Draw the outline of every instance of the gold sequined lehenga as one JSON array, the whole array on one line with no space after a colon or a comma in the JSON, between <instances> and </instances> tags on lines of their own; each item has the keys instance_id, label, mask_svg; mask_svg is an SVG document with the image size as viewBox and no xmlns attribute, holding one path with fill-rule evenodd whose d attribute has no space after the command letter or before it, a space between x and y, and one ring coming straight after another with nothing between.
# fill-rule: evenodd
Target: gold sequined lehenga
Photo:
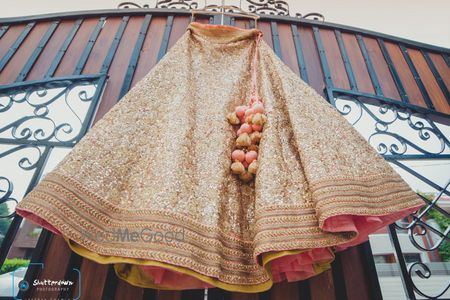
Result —
<instances>
[{"instance_id":1,"label":"gold sequined lehenga","mask_svg":"<svg viewBox=\"0 0 450 300\"><path fill-rule=\"evenodd\" d=\"M18 205L17 213L64 237L73 251L97 262L114 264L117 275L134 285L162 289L185 289L217 287L232 291L257 292L269 289L274 282L303 280L329 268L335 252L368 240L368 234L420 208L423 203L397 173L331 105L287 67L264 41L255 43L262 33L256 29L240 29L230 26L201 24L192 22L185 33L160 62L124 96L85 136L73 149ZM264 102L267 119L259 146L259 166L254 180L247 184L230 172L230 158L237 134L225 116L249 97L253 57L257 53L259 58L254 66L257 71L258 91Z\"/></svg>"}]
</instances>

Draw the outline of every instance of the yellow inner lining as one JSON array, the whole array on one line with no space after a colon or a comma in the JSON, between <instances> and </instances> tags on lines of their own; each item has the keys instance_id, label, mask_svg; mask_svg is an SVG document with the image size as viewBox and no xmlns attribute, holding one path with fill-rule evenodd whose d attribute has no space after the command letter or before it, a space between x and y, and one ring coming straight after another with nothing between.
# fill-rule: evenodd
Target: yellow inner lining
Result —
<instances>
[{"instance_id":1,"label":"yellow inner lining","mask_svg":"<svg viewBox=\"0 0 450 300\"><path fill-rule=\"evenodd\" d=\"M172 286L165 286L160 284L156 284L151 276L143 272L137 265L155 266L178 272L195 278L204 282L229 291L236 292L247 292L251 293L262 292L270 289L273 285L273 281L269 280L263 283L252 285L241 285L225 283L215 278L209 277L194 271L188 268L178 266L153 260L148 260L133 258L101 255L91 251L84 247L69 239L64 237L69 246L75 253L101 264L114 264L114 268L117 276L133 285L145 288L150 288L164 290L177 290L177 288ZM262 254L263 266L271 277L270 262L277 258L289 255L298 254L308 250L289 250ZM333 258L327 262L312 264L316 275L331 268L331 263L334 259L334 253Z\"/></svg>"}]
</instances>

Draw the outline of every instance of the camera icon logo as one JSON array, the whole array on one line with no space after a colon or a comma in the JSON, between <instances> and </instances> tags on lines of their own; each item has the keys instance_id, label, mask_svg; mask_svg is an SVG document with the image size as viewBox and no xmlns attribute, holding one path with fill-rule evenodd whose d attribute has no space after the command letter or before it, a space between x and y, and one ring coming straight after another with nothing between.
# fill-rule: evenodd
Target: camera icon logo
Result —
<instances>
[{"instance_id":1,"label":"camera icon logo","mask_svg":"<svg viewBox=\"0 0 450 300\"><path fill-rule=\"evenodd\" d=\"M29 283L25 280L21 280L18 284L18 286L21 291L25 291L29 289Z\"/></svg>"}]
</instances>

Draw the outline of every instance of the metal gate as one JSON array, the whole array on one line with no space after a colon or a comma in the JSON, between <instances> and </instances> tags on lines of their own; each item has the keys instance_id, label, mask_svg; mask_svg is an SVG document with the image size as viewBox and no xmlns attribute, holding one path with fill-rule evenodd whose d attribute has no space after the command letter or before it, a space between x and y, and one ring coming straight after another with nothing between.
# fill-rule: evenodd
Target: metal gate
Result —
<instances>
[{"instance_id":1,"label":"metal gate","mask_svg":"<svg viewBox=\"0 0 450 300\"><path fill-rule=\"evenodd\" d=\"M16 277L29 283L34 278L58 277L72 280L77 283L67 291L53 293L52 297L69 298L82 294L89 299L203 299L206 292L208 299L381 299L388 296L383 285L388 274L402 281L404 289L401 295L409 299L424 298L448 298L450 271L449 262L436 262L450 252L449 223L450 218L448 206L450 171L444 177L422 172L418 165L435 164L434 173L441 173L450 162L450 95L450 50L360 29L297 16L290 16L289 7L278 1L247 1L250 10L262 14L258 27L263 31L265 40L288 66L336 107L402 175L426 185L434 194L420 193L427 206L415 215L390 226L386 232L393 246L392 258L376 255L368 242L338 254L330 270L304 282L276 284L269 292L253 295L231 293L220 290L174 292L137 288L117 279L111 267L96 264L71 252L61 238L31 226L14 215L13 207L66 152L141 78L159 61L185 31L190 15L186 10L193 1L160 1L157 8L144 8L75 12L28 17L0 19L0 214L4 233L0 254L0 265L16 255L31 260L27 272ZM405 236L415 248L428 253L432 260L425 262L405 250ZM224 23L244 28L254 26L247 20L226 17ZM44 295L31 287L23 287L18 297L39 297ZM200 16L197 21L207 23L219 23L219 18ZM431 282L435 277L445 278L430 289L422 282ZM374 254L377 259L392 259L391 263L374 263ZM12 299L12 295L4 294L1 299ZM176 2L189 6L176 7ZM81 270L81 279L75 270Z\"/></svg>"}]
</instances>

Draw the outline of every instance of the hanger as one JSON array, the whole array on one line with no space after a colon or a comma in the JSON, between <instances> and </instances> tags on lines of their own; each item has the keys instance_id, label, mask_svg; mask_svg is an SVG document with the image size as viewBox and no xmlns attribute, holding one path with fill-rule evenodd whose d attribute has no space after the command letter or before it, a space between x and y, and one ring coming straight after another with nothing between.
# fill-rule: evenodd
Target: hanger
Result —
<instances>
[{"instance_id":1,"label":"hanger","mask_svg":"<svg viewBox=\"0 0 450 300\"><path fill-rule=\"evenodd\" d=\"M235 16L239 17L250 18L254 20L255 24L255 28L257 28L257 21L260 17L259 15L252 13L247 12L238 7L234 6L224 5L224 0L222 0L222 5L208 5L201 9L191 9L191 22L194 20L195 14L208 14L221 15L221 25L225 24L224 23L224 15Z\"/></svg>"}]
</instances>

